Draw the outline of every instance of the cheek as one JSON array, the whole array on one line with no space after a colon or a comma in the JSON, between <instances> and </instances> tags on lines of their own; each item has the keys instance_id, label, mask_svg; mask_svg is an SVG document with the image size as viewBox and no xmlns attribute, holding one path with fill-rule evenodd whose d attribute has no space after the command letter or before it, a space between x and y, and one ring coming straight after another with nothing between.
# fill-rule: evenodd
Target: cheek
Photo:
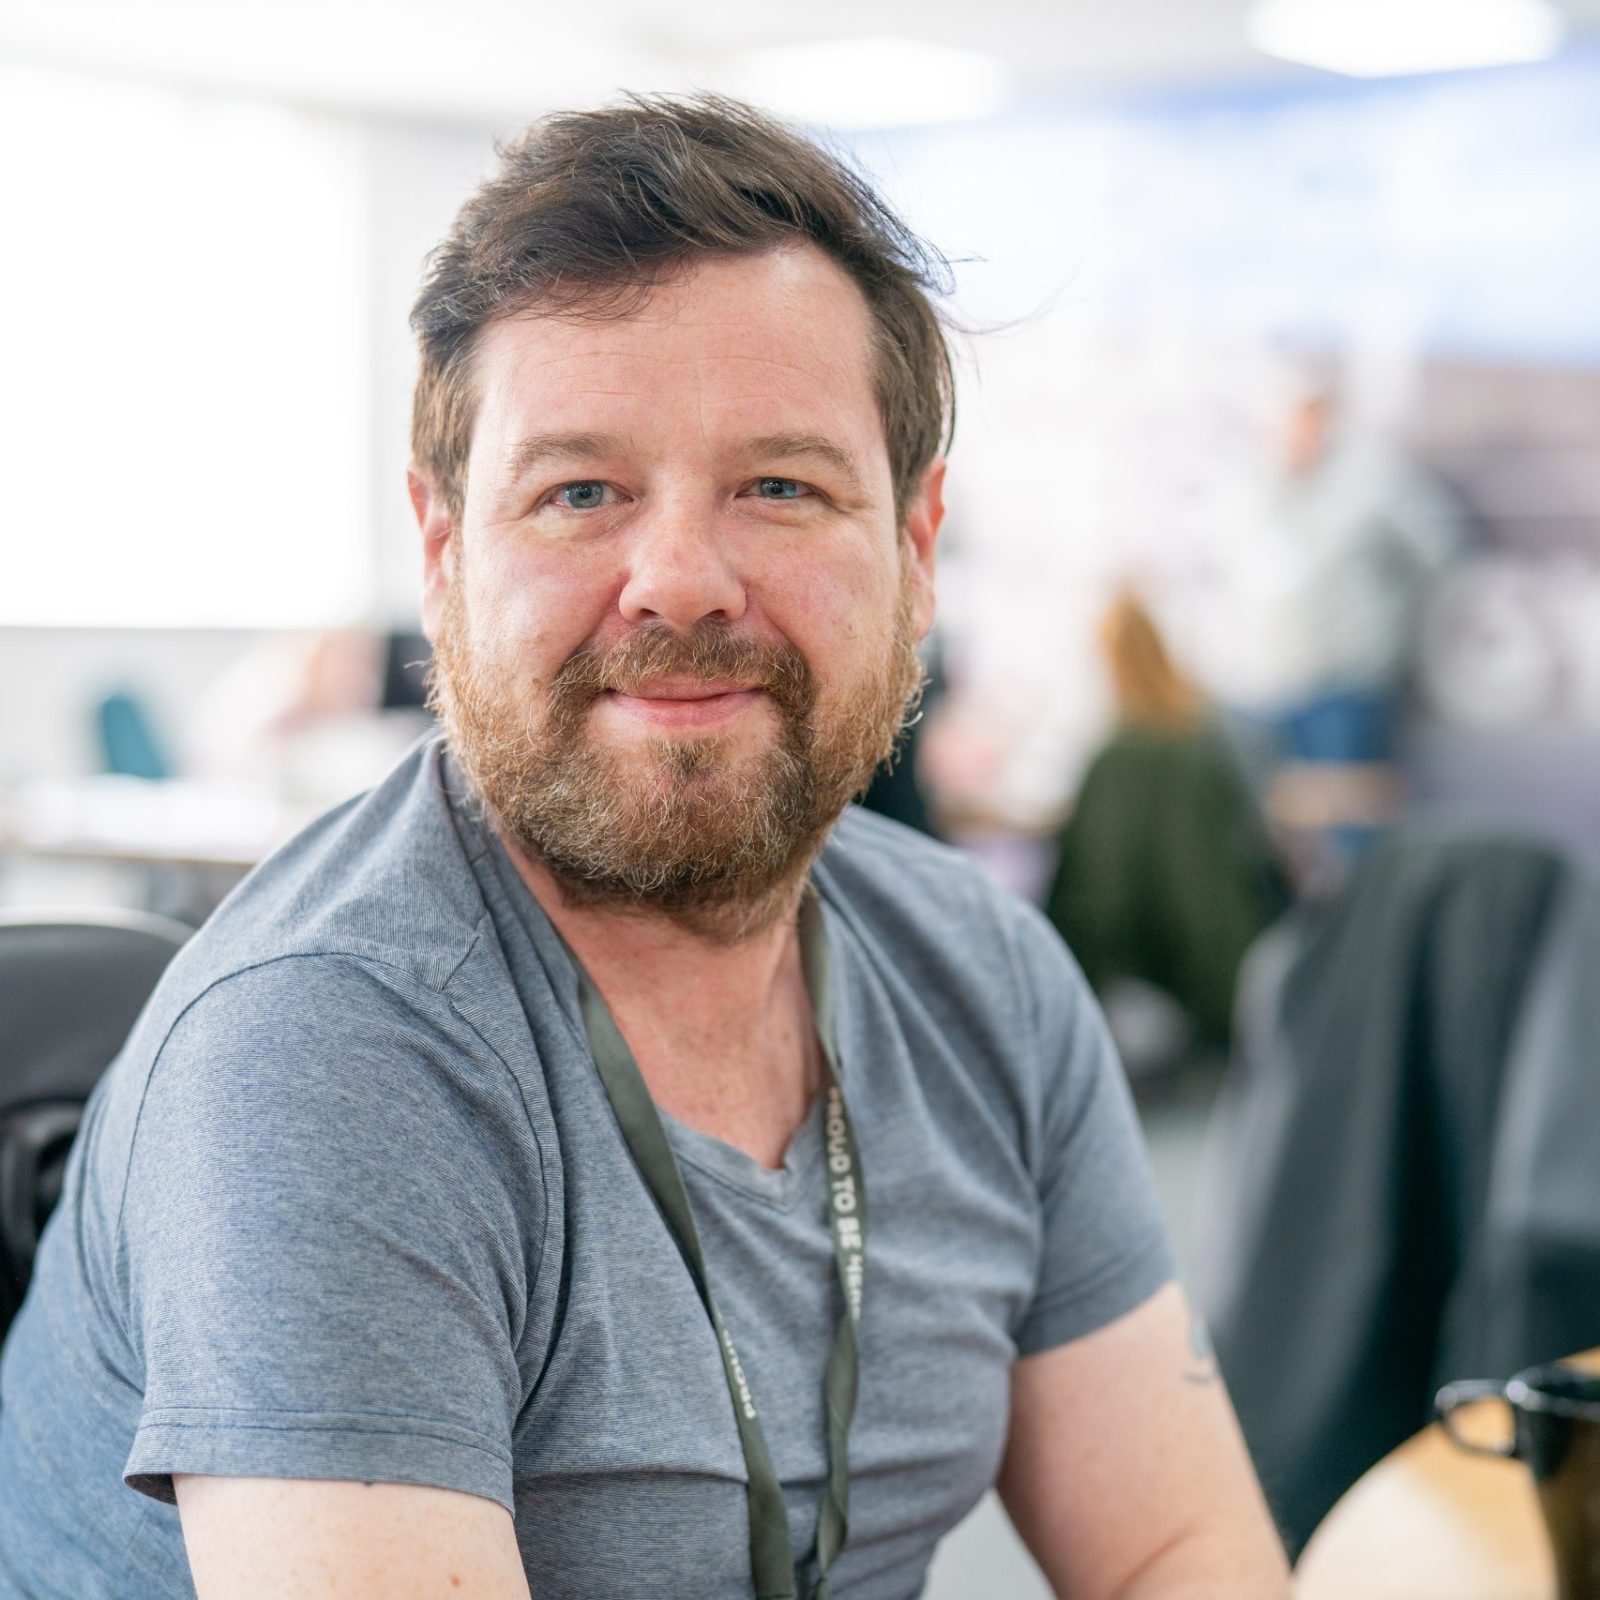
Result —
<instances>
[{"instance_id":1,"label":"cheek","mask_svg":"<svg viewBox=\"0 0 1600 1600\"><path fill-rule=\"evenodd\" d=\"M480 658L523 680L547 681L573 653L593 636L605 615L604 588L571 563L552 563L533 571L534 563L495 554L469 566L467 592L472 639Z\"/></svg>"},{"instance_id":2,"label":"cheek","mask_svg":"<svg viewBox=\"0 0 1600 1600\"><path fill-rule=\"evenodd\" d=\"M806 659L823 685L843 684L880 665L884 648L892 636L899 591L899 570L896 562L864 562L858 559L833 563L810 562L803 571L774 590L773 622Z\"/></svg>"}]
</instances>

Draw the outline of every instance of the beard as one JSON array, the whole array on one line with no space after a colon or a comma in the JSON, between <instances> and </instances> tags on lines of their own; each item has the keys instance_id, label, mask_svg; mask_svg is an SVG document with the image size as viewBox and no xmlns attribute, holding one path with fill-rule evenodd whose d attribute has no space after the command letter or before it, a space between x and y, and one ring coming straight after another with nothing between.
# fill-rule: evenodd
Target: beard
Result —
<instances>
[{"instance_id":1,"label":"beard","mask_svg":"<svg viewBox=\"0 0 1600 1600\"><path fill-rule=\"evenodd\" d=\"M828 830L893 751L920 698L924 675L916 653L909 582L903 582L881 661L832 708L822 708L814 673L796 648L753 640L728 623L706 619L684 634L657 620L639 625L608 651L583 646L564 662L545 692L482 656L472 640L458 567L436 637L430 703L443 723L450 745L504 836L551 872L566 904L661 914L703 937L735 944L785 914ZM587 715L605 692L633 693L663 676L752 685L767 694L779 725L755 751L731 736L659 737L623 749L595 739Z\"/></svg>"}]
</instances>

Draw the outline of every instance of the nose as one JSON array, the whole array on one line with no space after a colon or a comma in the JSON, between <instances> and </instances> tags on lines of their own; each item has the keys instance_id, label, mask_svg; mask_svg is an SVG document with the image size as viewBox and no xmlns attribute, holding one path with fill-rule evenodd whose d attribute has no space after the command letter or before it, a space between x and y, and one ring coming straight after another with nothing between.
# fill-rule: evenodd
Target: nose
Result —
<instances>
[{"instance_id":1,"label":"nose","mask_svg":"<svg viewBox=\"0 0 1600 1600\"><path fill-rule=\"evenodd\" d=\"M640 528L630 555L628 575L617 604L628 623L660 619L685 632L707 617L736 622L746 611L745 585L716 529L714 514L706 507L664 506Z\"/></svg>"}]
</instances>

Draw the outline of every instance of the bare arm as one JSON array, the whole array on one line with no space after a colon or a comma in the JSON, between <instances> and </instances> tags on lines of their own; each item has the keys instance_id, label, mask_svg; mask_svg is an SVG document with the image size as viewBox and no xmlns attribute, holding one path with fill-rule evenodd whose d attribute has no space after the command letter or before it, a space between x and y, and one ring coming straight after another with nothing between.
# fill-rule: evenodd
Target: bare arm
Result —
<instances>
[{"instance_id":1,"label":"bare arm","mask_svg":"<svg viewBox=\"0 0 1600 1600\"><path fill-rule=\"evenodd\" d=\"M1169 1285L1136 1310L1083 1339L1019 1360L1014 1371L1009 1440L999 1486L1008 1513L1057 1594L1079 1600L1288 1600L1287 1567L1202 1329L1177 1285Z\"/></svg>"},{"instance_id":2,"label":"bare arm","mask_svg":"<svg viewBox=\"0 0 1600 1600\"><path fill-rule=\"evenodd\" d=\"M471 1600L530 1600L510 1513L493 1501L461 1492L401 1484L195 1476L174 1477L184 1538L199 1600L434 1600L455 1593Z\"/></svg>"}]
</instances>

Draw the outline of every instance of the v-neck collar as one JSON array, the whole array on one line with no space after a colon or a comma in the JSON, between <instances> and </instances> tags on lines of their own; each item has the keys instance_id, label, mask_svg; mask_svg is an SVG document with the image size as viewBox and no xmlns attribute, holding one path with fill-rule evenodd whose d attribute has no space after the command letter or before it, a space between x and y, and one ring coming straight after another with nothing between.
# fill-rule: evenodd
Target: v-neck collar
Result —
<instances>
[{"instance_id":1,"label":"v-neck collar","mask_svg":"<svg viewBox=\"0 0 1600 1600\"><path fill-rule=\"evenodd\" d=\"M791 1211L811 1186L810 1180L821 1170L823 1146L823 1096L819 1094L786 1148L782 1165L775 1169L764 1166L746 1152L717 1137L681 1121L657 1103L657 1111L670 1143L681 1162L743 1195L779 1211Z\"/></svg>"}]
</instances>

